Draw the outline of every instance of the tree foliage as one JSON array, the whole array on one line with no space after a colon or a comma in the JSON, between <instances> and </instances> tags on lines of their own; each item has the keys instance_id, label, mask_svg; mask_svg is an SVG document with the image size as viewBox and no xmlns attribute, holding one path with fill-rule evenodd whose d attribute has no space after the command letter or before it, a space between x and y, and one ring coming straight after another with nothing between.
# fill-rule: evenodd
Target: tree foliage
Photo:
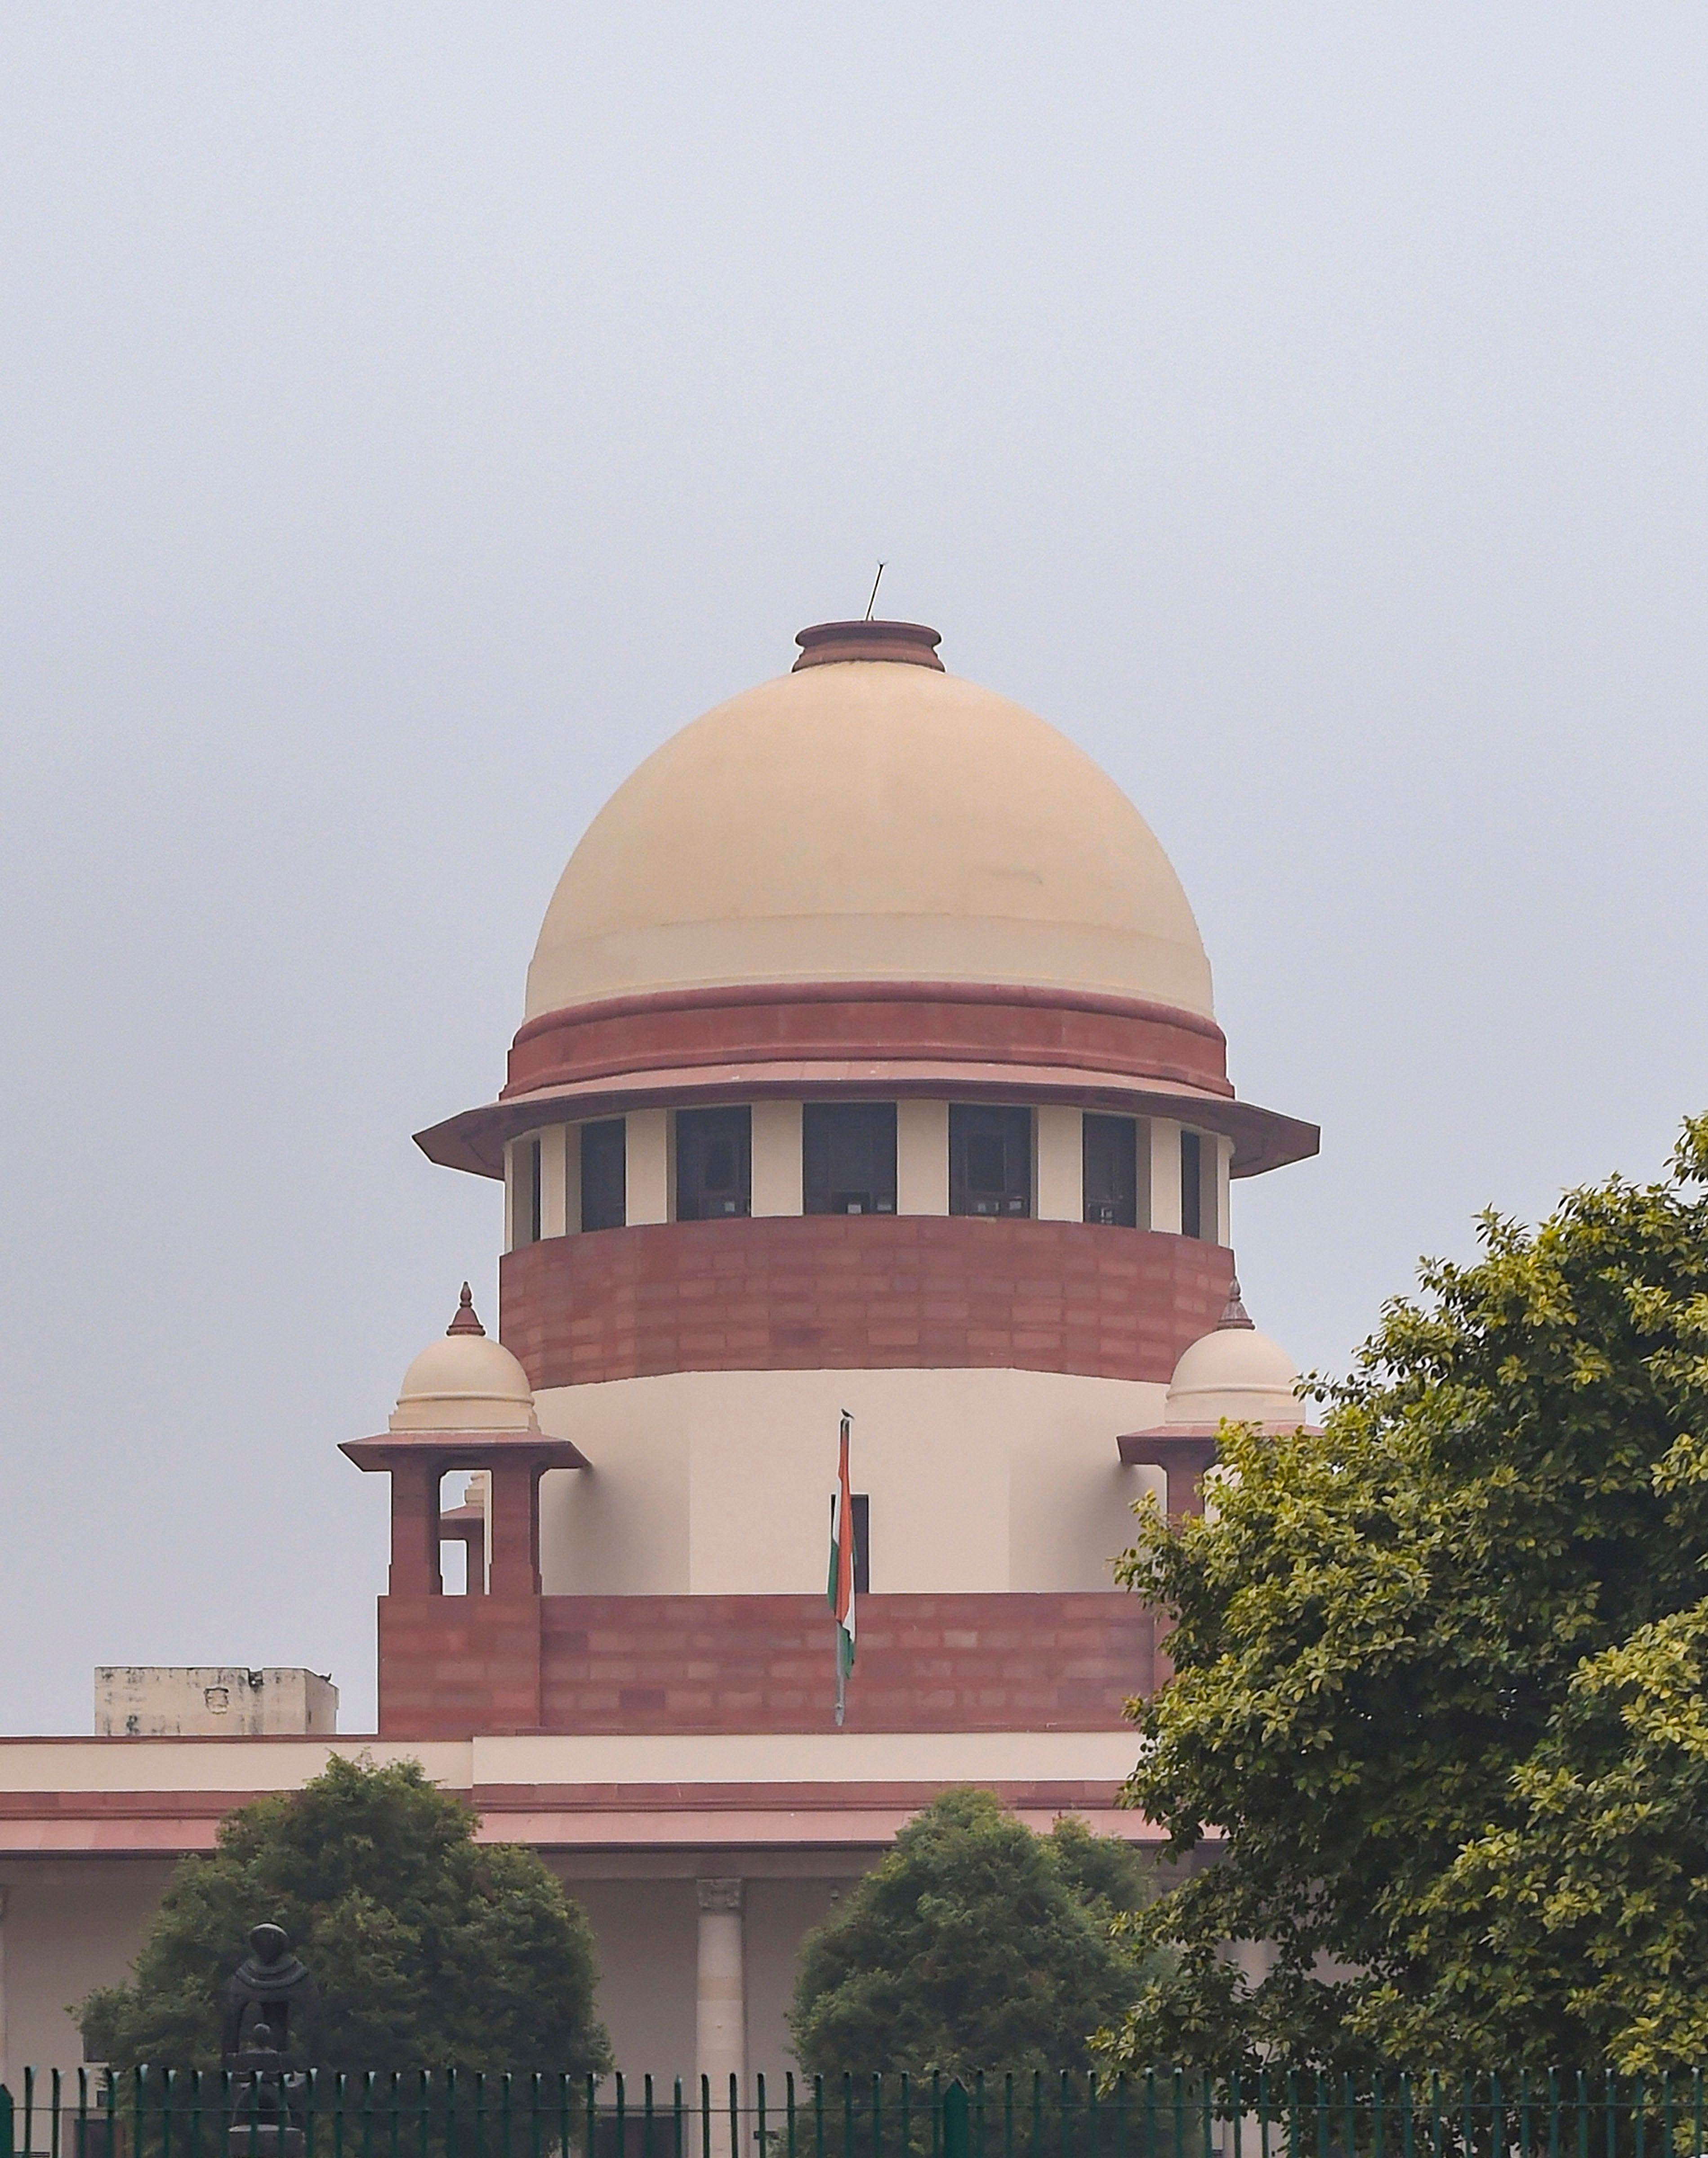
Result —
<instances>
[{"instance_id":1,"label":"tree foliage","mask_svg":"<svg viewBox=\"0 0 1708 2158\"><path fill-rule=\"evenodd\" d=\"M415 1761L378 1767L337 1757L301 1791L264 1797L224 1818L216 1854L179 1863L137 1963L132 1983L93 1992L77 2011L90 2055L120 2065L218 2066L222 1986L245 1954L248 1929L263 1919L283 1924L317 1981L322 2000L320 2065L352 2070L463 2067L581 2073L608 2066L608 2042L594 2010L598 1973L587 1919L534 1852L519 1846L476 1844L473 1810L432 1784Z\"/></svg>"},{"instance_id":2,"label":"tree foliage","mask_svg":"<svg viewBox=\"0 0 1708 2158\"><path fill-rule=\"evenodd\" d=\"M1226 1858L1175 1888L1138 1923L1140 1941L1176 1949L1104 2052L1112 2062L1275 2060L1351 2067L1377 2059L1445 2068L1500 2062L1645 2069L1700 2062L1708 2041L1708 1118L1687 1125L1669 1180L1576 1190L1533 1233L1489 1215L1474 1264L1426 1264L1419 1299L1391 1302L1349 1383L1328 1389L1324 1430L1272 1441L1231 1429L1213 1518L1169 1526L1150 1510L1122 1576L1175 1615L1174 1681L1137 1710L1144 1748L1128 1795L1167 1829L1177 1855L1223 1831ZM1272 1943L1271 1975L1251 1989L1218 1946L1232 1939Z\"/></svg>"},{"instance_id":3,"label":"tree foliage","mask_svg":"<svg viewBox=\"0 0 1708 2158\"><path fill-rule=\"evenodd\" d=\"M791 2021L796 2057L810 2073L1054 2069L1086 2063L1089 2036L1134 2000L1142 1975L1133 1949L1111 1933L1116 1914L1139 1908L1153 1892L1150 1866L1120 1839L1095 1836L1082 1822L1066 1818L1046 1836L1035 1835L989 1792L969 1787L947 1791L906 1825L890 1852L803 1945Z\"/></svg>"}]
</instances>

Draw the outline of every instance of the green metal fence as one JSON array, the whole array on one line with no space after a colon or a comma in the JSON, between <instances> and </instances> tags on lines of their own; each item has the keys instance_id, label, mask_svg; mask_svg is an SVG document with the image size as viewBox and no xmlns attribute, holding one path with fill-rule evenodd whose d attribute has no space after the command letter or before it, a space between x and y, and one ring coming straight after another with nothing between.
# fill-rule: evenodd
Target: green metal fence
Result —
<instances>
[{"instance_id":1,"label":"green metal fence","mask_svg":"<svg viewBox=\"0 0 1708 2158\"><path fill-rule=\"evenodd\" d=\"M1708 2158L1703 2074L1625 2078L1557 2073L1446 2077L1333 2078L1281 2072L1241 2078L1165 2071L1115 2079L1083 2074L757 2078L715 2089L706 2081L469 2073L343 2074L323 2070L271 2079L263 2092L245 2075L145 2069L24 2074L15 2090L0 2085L0 2158Z\"/></svg>"}]
</instances>

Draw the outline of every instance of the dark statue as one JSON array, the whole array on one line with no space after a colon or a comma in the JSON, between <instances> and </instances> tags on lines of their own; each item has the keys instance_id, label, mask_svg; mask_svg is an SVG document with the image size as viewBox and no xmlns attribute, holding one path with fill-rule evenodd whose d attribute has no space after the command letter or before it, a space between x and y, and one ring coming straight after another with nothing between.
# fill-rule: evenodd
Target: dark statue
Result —
<instances>
[{"instance_id":1,"label":"dark statue","mask_svg":"<svg viewBox=\"0 0 1708 2158\"><path fill-rule=\"evenodd\" d=\"M255 1926L248 1937L251 1951L228 1981L224 1990L222 2052L230 2079L231 2112L228 2133L230 2158L301 2158L305 2141L298 2104L308 2079L290 2066L292 2047L300 2062L312 2060L317 2045L319 2004L314 1980L305 1965L292 1954L289 1935L276 1923Z\"/></svg>"},{"instance_id":2,"label":"dark statue","mask_svg":"<svg viewBox=\"0 0 1708 2158\"><path fill-rule=\"evenodd\" d=\"M250 1952L225 1985L221 2051L231 2067L253 2025L265 2023L271 2047L282 2056L293 2052L304 2064L312 2058L317 2032L319 2003L315 1981L304 1964L292 1954L290 1939L284 1928L273 1923L261 1923L249 1933Z\"/></svg>"}]
</instances>

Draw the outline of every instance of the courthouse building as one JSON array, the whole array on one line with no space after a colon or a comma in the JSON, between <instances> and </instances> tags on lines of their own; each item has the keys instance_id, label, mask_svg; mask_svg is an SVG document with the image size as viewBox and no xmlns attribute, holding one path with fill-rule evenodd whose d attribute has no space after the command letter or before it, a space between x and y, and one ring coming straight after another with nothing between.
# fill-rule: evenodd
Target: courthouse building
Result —
<instances>
[{"instance_id":1,"label":"courthouse building","mask_svg":"<svg viewBox=\"0 0 1708 2158\"><path fill-rule=\"evenodd\" d=\"M391 1490L390 1569L379 1600L379 1732L328 1737L327 1694L282 1673L110 1674L102 1737L0 1741L0 2042L8 2070L78 2057L66 2004L124 1973L175 1857L209 1847L222 1810L312 1774L333 1750L414 1758L481 1810L486 1836L536 1846L586 1904L601 1939L606 2016L621 2062L663 2075L786 2067L784 2016L797 1944L919 1806L949 1783L988 1784L1040 1828L1064 1810L1139 1839L1147 1825L1114 1805L1134 1745L1122 1706L1156 1675L1153 1617L1110 1579L1141 1491L1190 1505L1222 1417L1294 1422L1294 1369L1233 1298L1233 1187L1316 1151L1316 1128L1236 1093L1191 907L1159 844L1121 790L1067 737L1014 703L943 671L934 631L868 622L803 631L794 670L735 698L673 736L619 787L573 852L541 927L502 1090L417 1134L433 1162L503 1184L505 1231L496 1314L449 1291L440 1326L368 1433L326 1435ZM825 1572L839 1417L852 1416L859 1656L839 1728Z\"/></svg>"}]
</instances>

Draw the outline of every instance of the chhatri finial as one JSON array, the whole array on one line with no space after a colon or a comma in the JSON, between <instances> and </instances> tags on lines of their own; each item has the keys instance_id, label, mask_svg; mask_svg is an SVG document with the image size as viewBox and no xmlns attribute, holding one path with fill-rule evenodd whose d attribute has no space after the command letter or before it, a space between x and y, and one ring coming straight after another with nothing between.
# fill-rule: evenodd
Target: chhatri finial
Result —
<instances>
[{"instance_id":1,"label":"chhatri finial","mask_svg":"<svg viewBox=\"0 0 1708 2158\"><path fill-rule=\"evenodd\" d=\"M1239 1282L1236 1276L1231 1282L1228 1299L1215 1330L1242 1329L1255 1331L1253 1324L1243 1305Z\"/></svg>"},{"instance_id":2,"label":"chhatri finial","mask_svg":"<svg viewBox=\"0 0 1708 2158\"><path fill-rule=\"evenodd\" d=\"M457 1311L446 1330L448 1336L468 1335L484 1336L485 1330L472 1307L471 1287L466 1281L462 1288Z\"/></svg>"}]
</instances>

